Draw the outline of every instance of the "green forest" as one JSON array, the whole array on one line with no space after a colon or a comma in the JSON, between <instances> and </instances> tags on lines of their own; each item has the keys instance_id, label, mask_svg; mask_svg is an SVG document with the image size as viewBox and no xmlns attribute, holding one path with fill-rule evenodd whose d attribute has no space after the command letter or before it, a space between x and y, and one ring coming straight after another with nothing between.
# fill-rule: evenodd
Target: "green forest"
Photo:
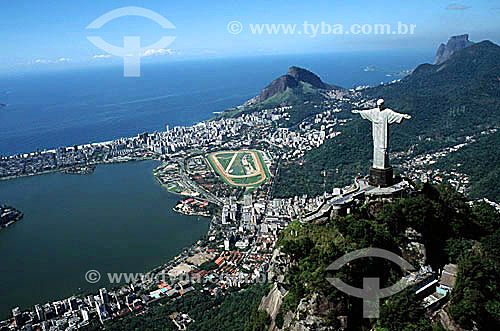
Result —
<instances>
[{"instance_id":1,"label":"green forest","mask_svg":"<svg viewBox=\"0 0 500 331\"><path fill-rule=\"evenodd\" d=\"M386 203L376 215L368 214L369 208L362 208L358 211L345 217L332 218L327 224L302 224L294 221L280 236L279 243L282 250L291 257L291 266L285 281L288 292L282 307L282 314L296 309L300 299L317 292L325 296L333 307L326 314L332 326L339 326L338 316L348 316L349 326L355 329L370 329L375 322L378 330L439 330L439 326L432 324L426 315L422 306L409 291L402 292L385 301L381 308L381 315L378 321L358 318L362 315L362 301L338 291L326 281L326 277L337 277L354 287L362 287L362 277L380 277L382 286L391 285L402 276L400 270L392 263L378 259L366 258L352 261L348 268L343 268L334 274L325 270L328 265L347 252L366 247L376 247L389 250L412 262L414 257L399 249L409 243L403 232L410 227L420 232L427 250L427 263L437 270L447 263L458 263L458 280L451 296L450 315L464 328L470 328L472 321L485 330L491 330L500 328L500 295L496 278L500 270L499 250L500 214L491 206L483 202L478 202L469 207L464 197L446 185L433 186L424 184L417 194L390 203Z\"/></svg>"},{"instance_id":2,"label":"green forest","mask_svg":"<svg viewBox=\"0 0 500 331\"><path fill-rule=\"evenodd\" d=\"M470 175L471 179L471 189L469 197L475 199L479 199L485 197L491 200L500 201L500 152L497 147L500 146L500 131L496 133L482 136L475 142L454 153L450 154L433 165L432 168L440 168L448 171L455 170Z\"/></svg>"},{"instance_id":3,"label":"green forest","mask_svg":"<svg viewBox=\"0 0 500 331\"><path fill-rule=\"evenodd\" d=\"M225 330L230 331L242 330L246 328L252 330L258 321L254 315L257 311L257 307L261 299L269 288L268 284L256 284L246 289L222 296L213 296L206 292L195 291L188 293L180 298L172 300L160 305L156 305L148 307L139 314L131 314L121 319L116 319L105 325L105 330L114 330L118 331L127 330L147 331L166 330L178 330L169 316L175 312L187 313L194 321L188 325L188 330L199 331ZM97 323L87 330L101 330L101 325Z\"/></svg>"}]
</instances>

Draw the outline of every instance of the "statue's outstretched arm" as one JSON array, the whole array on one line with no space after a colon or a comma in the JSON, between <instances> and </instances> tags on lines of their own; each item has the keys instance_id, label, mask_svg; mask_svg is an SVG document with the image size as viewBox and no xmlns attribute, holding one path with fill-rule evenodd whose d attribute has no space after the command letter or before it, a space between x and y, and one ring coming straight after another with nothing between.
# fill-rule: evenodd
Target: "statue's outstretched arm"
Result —
<instances>
[{"instance_id":1,"label":"statue's outstretched arm","mask_svg":"<svg viewBox=\"0 0 500 331\"><path fill-rule=\"evenodd\" d=\"M385 110L389 112L388 121L389 124L396 123L402 123L400 122L404 119L409 119L412 117L408 114L405 114L396 112L390 109L387 109Z\"/></svg>"},{"instance_id":2,"label":"statue's outstretched arm","mask_svg":"<svg viewBox=\"0 0 500 331\"><path fill-rule=\"evenodd\" d=\"M366 113L367 113L373 109L367 109L361 110L355 109L350 112L357 114Z\"/></svg>"}]
</instances>

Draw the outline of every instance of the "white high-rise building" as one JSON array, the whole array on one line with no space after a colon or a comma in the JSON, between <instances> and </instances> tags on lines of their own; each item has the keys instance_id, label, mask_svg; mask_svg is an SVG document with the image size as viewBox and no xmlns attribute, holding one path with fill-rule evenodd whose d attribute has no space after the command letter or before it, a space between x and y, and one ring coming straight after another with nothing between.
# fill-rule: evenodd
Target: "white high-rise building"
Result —
<instances>
[{"instance_id":1,"label":"white high-rise building","mask_svg":"<svg viewBox=\"0 0 500 331\"><path fill-rule=\"evenodd\" d=\"M42 308L38 305L35 305L35 312L37 316L38 320L39 321L43 321L45 319L44 316L44 312Z\"/></svg>"},{"instance_id":2,"label":"white high-rise building","mask_svg":"<svg viewBox=\"0 0 500 331\"><path fill-rule=\"evenodd\" d=\"M89 320L89 312L85 309L81 309L81 311L82 317L84 322Z\"/></svg>"},{"instance_id":3,"label":"white high-rise building","mask_svg":"<svg viewBox=\"0 0 500 331\"><path fill-rule=\"evenodd\" d=\"M97 311L100 321L103 324L108 320L110 319L109 313L107 311L104 305L97 302L95 302L96 311Z\"/></svg>"}]
</instances>

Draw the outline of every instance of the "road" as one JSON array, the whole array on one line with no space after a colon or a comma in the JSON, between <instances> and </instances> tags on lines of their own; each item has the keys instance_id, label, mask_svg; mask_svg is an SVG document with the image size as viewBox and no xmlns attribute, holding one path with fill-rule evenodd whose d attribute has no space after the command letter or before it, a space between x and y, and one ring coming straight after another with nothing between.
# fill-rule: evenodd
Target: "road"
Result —
<instances>
[{"instance_id":1,"label":"road","mask_svg":"<svg viewBox=\"0 0 500 331\"><path fill-rule=\"evenodd\" d=\"M367 183L363 180L356 178L355 181L355 185L353 189L337 197L334 197L322 204L316 211L300 220L303 223L308 223L313 220L322 217L329 212L331 208L335 205L340 206L347 204L353 201L356 196L365 192L368 187Z\"/></svg>"},{"instance_id":2,"label":"road","mask_svg":"<svg viewBox=\"0 0 500 331\"><path fill-rule=\"evenodd\" d=\"M212 193L206 190L193 181L191 179L187 174L183 160L178 160L177 162L179 166L179 172L184 184L192 190L200 194L206 201L219 205L224 205L223 201L216 196Z\"/></svg>"}]
</instances>

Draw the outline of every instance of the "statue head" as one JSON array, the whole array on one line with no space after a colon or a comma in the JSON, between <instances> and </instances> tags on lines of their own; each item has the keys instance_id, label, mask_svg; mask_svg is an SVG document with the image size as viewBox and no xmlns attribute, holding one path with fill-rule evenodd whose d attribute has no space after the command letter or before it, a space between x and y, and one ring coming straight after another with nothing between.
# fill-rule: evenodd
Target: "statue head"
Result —
<instances>
[{"instance_id":1,"label":"statue head","mask_svg":"<svg viewBox=\"0 0 500 331\"><path fill-rule=\"evenodd\" d=\"M384 103L384 99L378 99L377 101L377 105L380 110L383 110L385 108Z\"/></svg>"}]
</instances>

